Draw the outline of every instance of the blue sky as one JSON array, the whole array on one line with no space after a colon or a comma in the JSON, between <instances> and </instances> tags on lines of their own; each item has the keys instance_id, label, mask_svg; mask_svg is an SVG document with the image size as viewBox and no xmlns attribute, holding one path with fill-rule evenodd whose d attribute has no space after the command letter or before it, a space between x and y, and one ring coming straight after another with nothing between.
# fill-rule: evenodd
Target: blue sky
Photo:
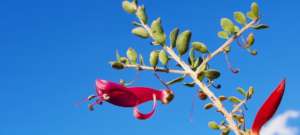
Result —
<instances>
[{"instance_id":1,"label":"blue sky","mask_svg":"<svg viewBox=\"0 0 300 135\"><path fill-rule=\"evenodd\" d=\"M201 109L204 102L196 101L195 110L193 115L194 123L189 122L189 115L195 94L195 90L178 85L173 87L176 94L174 102L167 106L160 105L154 117L147 121L138 121L133 118L131 109L117 107L107 104L97 107L95 112L89 112L85 104L78 108L74 104L94 92L94 82L96 78L100 78L117 81L121 78L130 80L134 78L135 70L116 71L110 68L108 61L114 60L114 52L117 48L124 55L127 48L132 47L145 55L154 48L148 45L149 41L142 40L129 33L133 27L130 22L136 18L123 12L120 5L121 0L91 0L87 1L73 0L55 0L49 1L29 0L25 1L19 0L1 0L0 5L0 92L1 109L0 114L0 135L17 135L21 134L30 135L66 135L107 134L111 135L128 134L135 135L170 134L177 135L188 134L192 135L217 133L207 128L207 121L220 119L214 111L205 111ZM300 54L298 45L300 41L299 35L300 25L299 2L295 0L278 1L258 1L263 15L262 22L270 25L270 29L256 32L256 42L254 46L259 52L258 56L254 57L235 46L230 57L233 64L241 69L240 74L234 75L227 71L223 56L219 56L212 62L212 66L223 71L222 77L217 81L223 85L222 91L215 91L219 94L237 94L234 89L238 86L247 87L252 85L257 89L253 100L248 103L249 108L247 122L249 126L259 106L282 78L287 77L287 90L282 103L278 111L280 113L290 109L299 110L299 72L300 66L299 62ZM224 41L217 38L216 33L219 29L219 19L224 16L231 17L233 12L238 10L247 11L252 1L240 1L221 0L199 1L194 0L176 1L165 1L153 0L151 1L142 1L146 7L151 20L161 15L166 32L177 26L183 30L188 29L192 30L194 34L192 39L205 42L210 50L214 50ZM164 87L148 72L142 72L135 85L151 86L160 89ZM295 120L288 124L300 127L300 123ZM161 74L164 79L171 79L171 77Z\"/></svg>"}]
</instances>

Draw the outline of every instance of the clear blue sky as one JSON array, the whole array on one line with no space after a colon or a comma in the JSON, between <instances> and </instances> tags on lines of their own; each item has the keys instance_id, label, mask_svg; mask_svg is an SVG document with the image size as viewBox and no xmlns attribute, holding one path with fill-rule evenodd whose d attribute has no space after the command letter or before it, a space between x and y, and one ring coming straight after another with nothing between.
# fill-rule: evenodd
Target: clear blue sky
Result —
<instances>
[{"instance_id":1,"label":"clear blue sky","mask_svg":"<svg viewBox=\"0 0 300 135\"><path fill-rule=\"evenodd\" d=\"M117 48L123 55L129 45L145 55L153 48L148 45L149 41L142 40L130 34L130 30L134 27L129 23L135 18L123 12L120 5L121 0L91 0L87 1L77 0L54 0L50 1L30 0L0 0L0 7L0 103L0 135L76 135L99 134L118 135L122 134L139 135L168 134L181 135L187 134L191 135L210 134L214 133L207 128L207 121L221 118L213 111L205 111L201 109L204 103L197 100L194 115L194 122L190 123L188 119L192 101L195 96L195 91L178 85L173 88L176 93L175 101L167 106L160 105L154 117L147 121L139 121L132 118L132 109L120 108L107 104L97 107L95 112L89 112L85 104L81 107L75 107L74 104L94 92L94 82L96 78L103 78L109 80L117 81L121 78L128 79L133 79L134 70L118 71L111 69L107 62L114 59L114 52ZM279 111L280 112L290 109L300 110L299 104L299 71L300 67L299 38L300 25L299 2L295 0L286 1L278 0L276 1L259 1L263 16L263 22L271 26L269 30L256 32L257 41L254 47L259 51L258 57L252 57L244 51L235 46L231 55L232 63L241 69L240 75L233 75L227 70L223 57L215 58L212 66L223 71L222 78L217 81L223 84L223 89L217 93L235 94L235 87L239 86L246 87L253 85L256 89L256 94L249 104L249 110L247 120L249 126L259 106L270 92L282 78L287 77L287 91ZM151 20L161 15L167 33L176 25L182 29L191 29L194 33L193 40L200 40L206 43L210 50L216 49L223 41L217 38L216 33L219 29L219 19L224 16L232 18L232 12L239 10L245 11L249 9L251 1L235 0L221 0L199 1L194 0L176 1L169 1L153 0L151 1L142 1L146 6ZM160 89L164 87L149 73L142 73L136 85L150 86ZM300 126L299 122L293 120L293 125ZM169 77L162 75L164 79L171 79Z\"/></svg>"}]
</instances>

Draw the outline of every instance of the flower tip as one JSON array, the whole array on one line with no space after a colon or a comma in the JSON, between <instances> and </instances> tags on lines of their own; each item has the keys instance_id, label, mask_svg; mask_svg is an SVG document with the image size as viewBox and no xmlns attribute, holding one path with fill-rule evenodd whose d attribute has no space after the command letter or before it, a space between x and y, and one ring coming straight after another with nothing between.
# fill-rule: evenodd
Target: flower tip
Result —
<instances>
[{"instance_id":1,"label":"flower tip","mask_svg":"<svg viewBox=\"0 0 300 135\"><path fill-rule=\"evenodd\" d=\"M102 89L104 89L105 86L108 82L106 80L96 79L96 83L95 81L96 85L96 87Z\"/></svg>"},{"instance_id":2,"label":"flower tip","mask_svg":"<svg viewBox=\"0 0 300 135\"><path fill-rule=\"evenodd\" d=\"M163 104L168 104L173 100L174 96L174 94L172 90L165 90L161 93L163 93L163 97L161 101Z\"/></svg>"}]
</instances>

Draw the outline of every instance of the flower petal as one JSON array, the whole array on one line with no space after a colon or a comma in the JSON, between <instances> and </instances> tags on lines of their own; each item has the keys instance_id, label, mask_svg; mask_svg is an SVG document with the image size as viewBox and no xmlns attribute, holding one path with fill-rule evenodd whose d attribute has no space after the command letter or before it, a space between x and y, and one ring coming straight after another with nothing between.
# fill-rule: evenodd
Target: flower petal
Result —
<instances>
[{"instance_id":1,"label":"flower petal","mask_svg":"<svg viewBox=\"0 0 300 135\"><path fill-rule=\"evenodd\" d=\"M156 96L157 95L153 94L153 103L152 110L148 113L144 114L139 111L137 106L133 108L135 109L133 111L134 117L136 117L137 119L144 120L148 119L152 117L155 111L157 105L156 100Z\"/></svg>"}]
</instances>

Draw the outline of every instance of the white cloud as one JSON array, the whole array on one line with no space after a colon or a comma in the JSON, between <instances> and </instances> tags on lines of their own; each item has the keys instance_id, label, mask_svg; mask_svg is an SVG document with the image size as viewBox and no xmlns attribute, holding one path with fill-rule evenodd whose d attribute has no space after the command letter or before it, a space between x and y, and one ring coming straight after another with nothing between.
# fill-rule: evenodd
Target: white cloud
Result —
<instances>
[{"instance_id":1,"label":"white cloud","mask_svg":"<svg viewBox=\"0 0 300 135\"><path fill-rule=\"evenodd\" d=\"M295 119L300 117L300 113L299 111L289 110L273 118L267 125L263 127L261 131L261 135L297 135L299 130L297 127L290 127L290 126L286 124L288 124L288 120L291 119Z\"/></svg>"}]
</instances>

